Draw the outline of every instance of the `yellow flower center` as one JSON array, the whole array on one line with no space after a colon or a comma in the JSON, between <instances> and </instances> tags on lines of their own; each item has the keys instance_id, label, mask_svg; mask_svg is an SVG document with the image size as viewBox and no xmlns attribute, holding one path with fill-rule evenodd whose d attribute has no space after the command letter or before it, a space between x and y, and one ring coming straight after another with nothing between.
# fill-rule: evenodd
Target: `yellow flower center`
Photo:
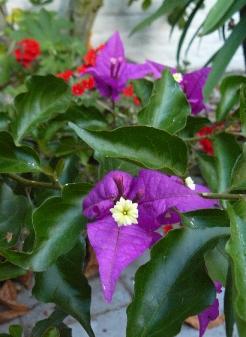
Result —
<instances>
[{"instance_id":1,"label":"yellow flower center","mask_svg":"<svg viewBox=\"0 0 246 337\"><path fill-rule=\"evenodd\" d=\"M183 79L183 77L181 73L174 73L173 76L174 80L179 83L181 83Z\"/></svg>"},{"instance_id":2,"label":"yellow flower center","mask_svg":"<svg viewBox=\"0 0 246 337\"><path fill-rule=\"evenodd\" d=\"M139 223L138 222L138 205L137 203L133 203L131 200L125 199L122 196L119 201L117 201L113 208L109 209L112 214L112 216L120 228L121 225L122 226L126 226Z\"/></svg>"}]
</instances>

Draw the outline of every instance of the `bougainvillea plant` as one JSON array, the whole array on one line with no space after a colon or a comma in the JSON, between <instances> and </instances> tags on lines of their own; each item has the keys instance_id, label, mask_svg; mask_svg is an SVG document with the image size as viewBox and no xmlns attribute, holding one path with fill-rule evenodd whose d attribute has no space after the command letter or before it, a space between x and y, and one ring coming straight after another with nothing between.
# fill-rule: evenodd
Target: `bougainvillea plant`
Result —
<instances>
[{"instance_id":1,"label":"bougainvillea plant","mask_svg":"<svg viewBox=\"0 0 246 337\"><path fill-rule=\"evenodd\" d=\"M204 102L203 90L210 68L204 68L183 73L149 60L140 65L127 59L120 34L116 32L102 45L85 50L77 46L77 38L71 38L63 22L47 11L42 10L36 13L20 13L34 25L38 22L54 22L52 38L45 40L36 28L31 31L27 20L19 21L17 27L8 27L6 35L14 40L11 48L6 44L0 67L4 75L1 79L0 146L0 283L10 279L17 283L21 276L33 274L33 296L41 302L56 304L50 317L36 324L30 335L38 337L72 335L63 322L66 316L71 315L80 323L90 337L94 337L90 316L91 290L85 274L92 248L96 254L102 292L109 307L118 280L127 267L144 254L151 253L147 262L138 269L134 278L134 293L127 311L126 337L172 337L178 335L184 321L191 316L197 316L200 337L205 336L208 325L220 315L218 293L225 287L224 311L227 337L231 337L235 327L240 337L244 337L246 329L246 259L246 146L246 78L242 75L225 76L211 102ZM11 327L9 335L15 337L15 328ZM70 44L74 59L68 57Z\"/></svg>"}]
</instances>

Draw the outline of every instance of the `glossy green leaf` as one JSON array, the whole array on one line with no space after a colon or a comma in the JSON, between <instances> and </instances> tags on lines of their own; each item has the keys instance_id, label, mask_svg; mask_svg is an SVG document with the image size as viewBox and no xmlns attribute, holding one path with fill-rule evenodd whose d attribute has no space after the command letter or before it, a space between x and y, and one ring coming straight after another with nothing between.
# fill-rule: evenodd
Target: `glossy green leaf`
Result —
<instances>
[{"instance_id":1,"label":"glossy green leaf","mask_svg":"<svg viewBox=\"0 0 246 337\"><path fill-rule=\"evenodd\" d=\"M214 147L215 156L217 172L218 179L217 184L217 192L221 192L225 191L230 188L231 182L231 176L233 168L237 159L241 152L240 147L236 141L234 136L227 134L221 134L214 137L213 145Z\"/></svg>"},{"instance_id":2,"label":"glossy green leaf","mask_svg":"<svg viewBox=\"0 0 246 337\"><path fill-rule=\"evenodd\" d=\"M177 7L183 5L184 5L190 1L191 0L165 0L159 8L152 14L138 24L134 27L130 34L131 35L147 27L152 24L155 20L159 19L160 17L165 15L171 12Z\"/></svg>"},{"instance_id":3,"label":"glossy green leaf","mask_svg":"<svg viewBox=\"0 0 246 337\"><path fill-rule=\"evenodd\" d=\"M42 271L47 269L61 255L66 253L73 247L77 240L79 234L84 228L85 220L82 215L82 203L83 197L90 191L90 186L86 184L70 184L65 186L61 197L52 197L48 199L38 208L33 212L33 224L36 237L32 252L17 252L0 248L0 254L4 256L9 261L25 269L31 269L35 271Z\"/></svg>"},{"instance_id":4,"label":"glossy green leaf","mask_svg":"<svg viewBox=\"0 0 246 337\"><path fill-rule=\"evenodd\" d=\"M246 137L246 85L242 86L240 94L240 112L241 126L242 132Z\"/></svg>"},{"instance_id":5,"label":"glossy green leaf","mask_svg":"<svg viewBox=\"0 0 246 337\"><path fill-rule=\"evenodd\" d=\"M100 155L100 153L95 153L94 157L99 163L99 176L102 177L106 175L109 172L113 170L119 170L127 172L133 175L137 175L139 171L140 167L137 165L133 163L129 162L125 160L112 158L107 158Z\"/></svg>"},{"instance_id":6,"label":"glossy green leaf","mask_svg":"<svg viewBox=\"0 0 246 337\"><path fill-rule=\"evenodd\" d=\"M165 336L172 337L177 335L185 318L191 315L197 314L207 307L213 302L215 295L214 286L207 274L204 262L203 255L208 249L213 247L219 239L229 234L229 228L208 228L199 230L185 229L173 230L166 237L161 240L152 248L150 261L138 270L135 277L135 288L133 300L127 311L128 320L127 329L127 337L161 337Z\"/></svg>"},{"instance_id":7,"label":"glossy green leaf","mask_svg":"<svg viewBox=\"0 0 246 337\"><path fill-rule=\"evenodd\" d=\"M224 240L220 240L216 246L212 249L206 252L205 256L204 257L207 270L210 277L213 281L217 281L220 280L220 281L225 287L226 283L226 279L228 270L228 257L225 251L225 247L226 241Z\"/></svg>"},{"instance_id":8,"label":"glossy green leaf","mask_svg":"<svg viewBox=\"0 0 246 337\"><path fill-rule=\"evenodd\" d=\"M207 99L218 82L223 74L227 66L238 48L242 43L246 36L246 32L245 28L246 24L246 17L240 20L240 21L234 29L229 37L225 42L223 46L216 55L213 62L212 66L212 70L208 77L204 90L204 94Z\"/></svg>"},{"instance_id":9,"label":"glossy green leaf","mask_svg":"<svg viewBox=\"0 0 246 337\"><path fill-rule=\"evenodd\" d=\"M146 106L150 98L153 88L153 82L145 79L138 79L140 80L135 80L133 83L135 93L137 96L141 101L142 106Z\"/></svg>"},{"instance_id":10,"label":"glossy green leaf","mask_svg":"<svg viewBox=\"0 0 246 337\"><path fill-rule=\"evenodd\" d=\"M15 140L19 142L23 136L41 123L45 122L59 113L64 113L68 107L70 102L70 90L66 83L62 80L50 75L46 76L34 76L27 84L28 91L17 96L15 100L15 106L17 114L13 123L12 128Z\"/></svg>"},{"instance_id":11,"label":"glossy green leaf","mask_svg":"<svg viewBox=\"0 0 246 337\"><path fill-rule=\"evenodd\" d=\"M171 74L168 70L167 70L162 73L162 78L154 82L154 87L149 101L147 105L144 109L139 112L139 123L150 126L164 130L170 133L175 133L180 130L184 128L186 124L187 117L190 113L190 107L184 94L180 87Z\"/></svg>"},{"instance_id":12,"label":"glossy green leaf","mask_svg":"<svg viewBox=\"0 0 246 337\"><path fill-rule=\"evenodd\" d=\"M31 337L43 337L43 334L48 330L53 327L59 327L60 323L66 318L67 314L61 310L57 308L55 310L48 318L37 322L32 330L31 335Z\"/></svg>"},{"instance_id":13,"label":"glossy green leaf","mask_svg":"<svg viewBox=\"0 0 246 337\"><path fill-rule=\"evenodd\" d=\"M201 229L209 227L229 227L230 225L229 217L225 211L220 209L203 209L205 210L200 210L196 211L183 213L181 216L183 224L193 229Z\"/></svg>"},{"instance_id":14,"label":"glossy green leaf","mask_svg":"<svg viewBox=\"0 0 246 337\"><path fill-rule=\"evenodd\" d=\"M26 270L22 268L5 261L0 263L0 281L4 281L6 280L15 278L26 274Z\"/></svg>"},{"instance_id":15,"label":"glossy green leaf","mask_svg":"<svg viewBox=\"0 0 246 337\"><path fill-rule=\"evenodd\" d=\"M196 156L197 154L198 163L202 176L211 190L215 192L218 190L218 176L216 168L215 158L211 156L206 155L205 153L199 152L197 151Z\"/></svg>"},{"instance_id":16,"label":"glossy green leaf","mask_svg":"<svg viewBox=\"0 0 246 337\"><path fill-rule=\"evenodd\" d=\"M91 147L105 157L126 159L144 167L152 169L168 170L173 172L178 175L185 175L187 164L187 149L185 143L180 138L171 135L163 131L151 127L141 126L122 127L111 131L90 131L79 128L74 123L69 123L70 127L77 133L77 135Z\"/></svg>"},{"instance_id":17,"label":"glossy green leaf","mask_svg":"<svg viewBox=\"0 0 246 337\"><path fill-rule=\"evenodd\" d=\"M231 188L237 190L241 190L239 189L245 190L246 188L246 144L244 144L243 151L243 152L239 157L236 162L232 172L232 181Z\"/></svg>"},{"instance_id":18,"label":"glossy green leaf","mask_svg":"<svg viewBox=\"0 0 246 337\"><path fill-rule=\"evenodd\" d=\"M0 173L15 173L36 172L40 171L39 163L39 159L37 155L34 150L29 147L25 146L16 146L10 134L6 132L0 132Z\"/></svg>"},{"instance_id":19,"label":"glossy green leaf","mask_svg":"<svg viewBox=\"0 0 246 337\"><path fill-rule=\"evenodd\" d=\"M225 15L229 9L233 4L235 0L226 0L228 1L221 0L217 0L214 5L210 10L203 24L202 35L205 35L212 31L213 31L214 26L216 26L218 22L222 21L221 20Z\"/></svg>"},{"instance_id":20,"label":"glossy green leaf","mask_svg":"<svg viewBox=\"0 0 246 337\"><path fill-rule=\"evenodd\" d=\"M90 325L90 305L91 291L86 278L83 276L82 271L85 254L85 244L79 243L67 254L60 257L55 264L46 271L42 273L36 274L36 280L33 293L37 299L46 303L51 302L56 304L59 308L79 321L90 337L95 337Z\"/></svg>"},{"instance_id":21,"label":"glossy green leaf","mask_svg":"<svg viewBox=\"0 0 246 337\"><path fill-rule=\"evenodd\" d=\"M107 127L107 122L103 115L98 110L93 107L90 107L73 105L67 110L67 112L58 116L55 120L58 121L70 121L74 123L78 126L82 128L86 128L92 130L99 130L106 129Z\"/></svg>"},{"instance_id":22,"label":"glossy green leaf","mask_svg":"<svg viewBox=\"0 0 246 337\"><path fill-rule=\"evenodd\" d=\"M246 200L242 200L233 205L228 205L228 212L230 217L231 223L231 236L228 242L227 247L227 251L231 258L232 262L232 268L233 282L235 289L235 312L242 322L241 322L246 332L246 300L245 296L246 290Z\"/></svg>"},{"instance_id":23,"label":"glossy green leaf","mask_svg":"<svg viewBox=\"0 0 246 337\"><path fill-rule=\"evenodd\" d=\"M15 245L19 237L22 228L25 224L25 220L27 213L29 207L27 198L23 196L17 195L14 194L10 187L4 184L0 184L0 247L6 247Z\"/></svg>"},{"instance_id":24,"label":"glossy green leaf","mask_svg":"<svg viewBox=\"0 0 246 337\"><path fill-rule=\"evenodd\" d=\"M231 267L229 267L227 277L225 289L224 302L225 325L226 331L226 337L233 337L233 333L235 321L233 306L233 279L232 274Z\"/></svg>"},{"instance_id":25,"label":"glossy green leaf","mask_svg":"<svg viewBox=\"0 0 246 337\"><path fill-rule=\"evenodd\" d=\"M195 135L200 129L206 125L210 124L210 122L207 117L193 116L188 116L187 121L185 128L181 130L178 134L181 138L187 138L195 136Z\"/></svg>"},{"instance_id":26,"label":"glossy green leaf","mask_svg":"<svg viewBox=\"0 0 246 337\"><path fill-rule=\"evenodd\" d=\"M223 79L223 80L220 87L221 97L219 104L216 110L216 117L217 121L220 121L226 118L227 116L231 111L235 105L239 105L239 94L240 88L243 83L246 83L246 77L238 75L232 75L234 76L229 76Z\"/></svg>"}]
</instances>

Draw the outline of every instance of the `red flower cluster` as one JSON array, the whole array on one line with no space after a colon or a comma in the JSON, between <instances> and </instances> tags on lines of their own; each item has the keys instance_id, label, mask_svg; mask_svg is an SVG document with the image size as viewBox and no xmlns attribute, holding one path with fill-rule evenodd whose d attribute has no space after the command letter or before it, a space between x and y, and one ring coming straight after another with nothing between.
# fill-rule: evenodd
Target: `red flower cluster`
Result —
<instances>
[{"instance_id":1,"label":"red flower cluster","mask_svg":"<svg viewBox=\"0 0 246 337\"><path fill-rule=\"evenodd\" d=\"M104 47L104 45L101 45L97 48L93 49L93 48L89 49L85 56L83 58L83 64L77 67L78 68L74 71L70 70L66 70L63 72L56 74L56 77L60 78L67 82L70 80L73 75L77 76L81 75L85 73L87 68L95 65L96 61L96 58L98 54ZM83 95L85 91L94 89L95 87L95 82L94 78L91 76L87 78L82 80L72 85L72 94L75 96L79 96Z\"/></svg>"},{"instance_id":2,"label":"red flower cluster","mask_svg":"<svg viewBox=\"0 0 246 337\"><path fill-rule=\"evenodd\" d=\"M79 96L83 95L85 91L94 89L95 85L95 83L94 78L90 76L86 79L82 80L79 82L72 85L72 94L75 96Z\"/></svg>"},{"instance_id":3,"label":"red flower cluster","mask_svg":"<svg viewBox=\"0 0 246 337\"><path fill-rule=\"evenodd\" d=\"M215 124L208 126L206 126L202 128L198 131L196 135L200 137L213 134L219 130L223 129L224 124L222 123L215 123ZM204 152L205 152L209 155L213 156L214 154L213 144L211 140L209 138L205 138L200 140L199 139L199 143Z\"/></svg>"},{"instance_id":4,"label":"red flower cluster","mask_svg":"<svg viewBox=\"0 0 246 337\"><path fill-rule=\"evenodd\" d=\"M125 97L128 97L133 99L133 103L137 106L139 106L141 104L140 99L136 96L134 92L134 88L132 83L131 83L126 87L124 88L122 92Z\"/></svg>"},{"instance_id":5,"label":"red flower cluster","mask_svg":"<svg viewBox=\"0 0 246 337\"><path fill-rule=\"evenodd\" d=\"M14 55L16 59L16 61L22 65L23 67L28 68L31 64L41 53L40 44L36 40L29 38L17 42L16 48L14 51Z\"/></svg>"},{"instance_id":6,"label":"red flower cluster","mask_svg":"<svg viewBox=\"0 0 246 337\"><path fill-rule=\"evenodd\" d=\"M199 143L204 152L205 152L209 155L214 155L213 143L212 142L209 138L206 138L199 140ZM209 135L213 133L215 128L215 126L206 126L202 128L197 132L197 136L200 136L198 137Z\"/></svg>"},{"instance_id":7,"label":"red flower cluster","mask_svg":"<svg viewBox=\"0 0 246 337\"><path fill-rule=\"evenodd\" d=\"M73 71L71 70L66 70L66 71L56 74L56 77L63 79L65 82L68 82L73 75Z\"/></svg>"}]
</instances>

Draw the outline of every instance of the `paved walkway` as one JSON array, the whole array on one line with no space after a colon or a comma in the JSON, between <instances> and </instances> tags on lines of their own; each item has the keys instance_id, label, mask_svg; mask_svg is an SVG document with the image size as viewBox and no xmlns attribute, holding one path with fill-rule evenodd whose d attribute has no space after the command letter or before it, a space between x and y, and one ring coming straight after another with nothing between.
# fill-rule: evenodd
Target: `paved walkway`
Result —
<instances>
[{"instance_id":1,"label":"paved walkway","mask_svg":"<svg viewBox=\"0 0 246 337\"><path fill-rule=\"evenodd\" d=\"M96 337L125 337L126 319L126 309L131 299L133 288L133 276L136 270L146 259L145 257L128 268L118 283L115 295L111 304L105 303L102 294L98 278L91 279L90 283L92 287L92 306L91 310L92 314L92 324ZM30 337L30 332L36 321L46 318L53 311L54 305L44 304L38 303L31 295L30 291L23 291L19 296L18 300L22 303L27 304L32 310L26 315L19 319L10 322L13 324L20 324L24 326L25 337ZM73 337L88 337L87 335L78 323L73 318L68 317L65 322L67 324L73 329ZM207 331L204 337L226 337L224 327L223 325ZM177 337L199 337L198 331L184 325L181 332ZM0 332L8 332L8 324L0 325ZM238 337L235 333L233 337Z\"/></svg>"}]
</instances>

